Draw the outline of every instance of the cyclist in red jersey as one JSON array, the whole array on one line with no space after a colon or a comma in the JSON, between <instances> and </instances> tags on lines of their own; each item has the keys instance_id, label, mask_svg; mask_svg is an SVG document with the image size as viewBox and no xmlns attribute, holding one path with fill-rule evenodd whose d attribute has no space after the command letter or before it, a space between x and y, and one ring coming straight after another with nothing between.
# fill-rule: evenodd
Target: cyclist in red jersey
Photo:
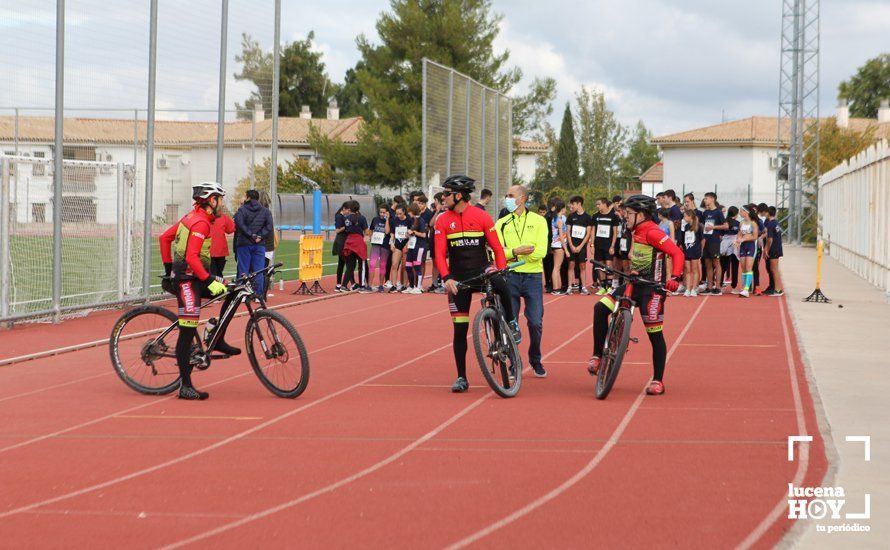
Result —
<instances>
[{"instance_id":1,"label":"cyclist in red jersey","mask_svg":"<svg viewBox=\"0 0 890 550\"><path fill-rule=\"evenodd\" d=\"M492 220L484 210L470 207L470 195L474 189L475 181L467 176L454 175L444 181L443 203L446 208L437 219L435 227L435 265L444 283L454 328L453 345L458 377L452 388L452 392L459 393L467 391L469 386L466 377L466 359L470 304L473 292L481 291L480 287L458 289L458 283L477 276L493 268L488 257L486 245L493 251L497 270L506 267L506 258ZM505 319L511 327L516 343L520 341L519 327L513 312L509 288L504 277L496 276L491 279L493 288L499 296Z\"/></svg>"},{"instance_id":2,"label":"cyclist in red jersey","mask_svg":"<svg viewBox=\"0 0 890 550\"><path fill-rule=\"evenodd\" d=\"M676 292L683 271L684 253L653 221L657 206L654 198L643 195L634 195L625 200L623 204L627 229L633 232L630 259L632 272L650 280L661 283L668 292ZM663 381L667 352L666 343L663 334L663 320L665 292L648 285L634 283L631 297L639 308L653 351L653 378L646 391L648 395L662 395L665 390ZM591 375L596 375L607 334L609 317L616 307L616 297L624 294L626 286L622 285L603 296L594 309L594 351L587 368ZM666 254L672 258L672 272L669 280L666 275Z\"/></svg>"},{"instance_id":3,"label":"cyclist in red jersey","mask_svg":"<svg viewBox=\"0 0 890 550\"><path fill-rule=\"evenodd\" d=\"M217 296L227 290L223 278L210 275L210 228L220 208L226 191L217 182L204 182L193 187L194 209L159 236L161 257L165 268L165 275L172 278L172 287L168 285L164 288L176 295L178 303L179 333L176 348L176 356L181 378L179 398L190 400L201 400L209 398L209 394L195 389L190 377L193 367L190 358L200 316L201 295ZM228 345L222 337L227 327L220 326L215 329L223 332L214 350L229 355L240 355L240 349Z\"/></svg>"}]
</instances>

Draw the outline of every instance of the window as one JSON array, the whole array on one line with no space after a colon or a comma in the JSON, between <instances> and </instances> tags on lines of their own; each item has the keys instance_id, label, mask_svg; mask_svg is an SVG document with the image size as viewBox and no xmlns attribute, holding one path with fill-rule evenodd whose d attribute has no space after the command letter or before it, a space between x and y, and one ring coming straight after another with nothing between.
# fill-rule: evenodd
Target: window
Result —
<instances>
[{"instance_id":1,"label":"window","mask_svg":"<svg viewBox=\"0 0 890 550\"><path fill-rule=\"evenodd\" d=\"M16 173L16 168L17 162L14 160L7 160L9 167L9 174L12 178ZM15 150L6 150L3 152L5 156L15 156Z\"/></svg>"},{"instance_id":2,"label":"window","mask_svg":"<svg viewBox=\"0 0 890 550\"><path fill-rule=\"evenodd\" d=\"M35 223L46 223L46 203L32 203L32 221Z\"/></svg>"},{"instance_id":3,"label":"window","mask_svg":"<svg viewBox=\"0 0 890 550\"><path fill-rule=\"evenodd\" d=\"M41 176L45 175L46 171L45 172L46 165L41 162L35 162L32 166L32 175L37 176ZM46 153L41 151L35 151L32 156L36 159L45 159Z\"/></svg>"}]
</instances>

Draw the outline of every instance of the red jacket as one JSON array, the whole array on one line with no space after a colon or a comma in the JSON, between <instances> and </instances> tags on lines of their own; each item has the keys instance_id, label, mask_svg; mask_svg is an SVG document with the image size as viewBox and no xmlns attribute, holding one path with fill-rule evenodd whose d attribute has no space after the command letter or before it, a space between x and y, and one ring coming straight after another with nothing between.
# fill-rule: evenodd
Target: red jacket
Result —
<instances>
[{"instance_id":1,"label":"red jacket","mask_svg":"<svg viewBox=\"0 0 890 550\"><path fill-rule=\"evenodd\" d=\"M204 243L208 238L213 218L200 207L196 205L193 211L187 214L178 222L169 227L159 238L162 262L166 264L173 263L173 276L179 279L188 279L195 278L207 282L211 277L209 270L210 261L209 242ZM170 249L176 240L176 250Z\"/></svg>"},{"instance_id":2,"label":"red jacket","mask_svg":"<svg viewBox=\"0 0 890 550\"><path fill-rule=\"evenodd\" d=\"M210 253L211 257L226 257L230 255L226 234L233 234L235 230L235 225L233 219L226 215L222 215L215 218L211 226L210 232L211 242Z\"/></svg>"},{"instance_id":3,"label":"red jacket","mask_svg":"<svg viewBox=\"0 0 890 550\"><path fill-rule=\"evenodd\" d=\"M460 280L477 275L490 265L486 245L493 251L497 268L502 270L506 265L506 258L492 219L484 210L469 205L459 214L452 210L443 211L437 219L435 227L435 265L443 280L454 278Z\"/></svg>"}]
</instances>

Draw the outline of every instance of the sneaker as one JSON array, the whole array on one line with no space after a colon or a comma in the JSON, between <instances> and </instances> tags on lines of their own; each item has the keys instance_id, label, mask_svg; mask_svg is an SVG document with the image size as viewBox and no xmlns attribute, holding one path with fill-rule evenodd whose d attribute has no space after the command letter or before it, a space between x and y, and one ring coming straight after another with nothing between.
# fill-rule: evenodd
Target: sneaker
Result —
<instances>
[{"instance_id":1,"label":"sneaker","mask_svg":"<svg viewBox=\"0 0 890 550\"><path fill-rule=\"evenodd\" d=\"M583 295L588 295L590 294L589 290L585 287L582 287L580 291L580 294Z\"/></svg>"},{"instance_id":2,"label":"sneaker","mask_svg":"<svg viewBox=\"0 0 890 550\"><path fill-rule=\"evenodd\" d=\"M187 385L181 385L179 391L178 398L186 400L205 400L209 398L209 393L196 390L193 386Z\"/></svg>"},{"instance_id":3,"label":"sneaker","mask_svg":"<svg viewBox=\"0 0 890 550\"><path fill-rule=\"evenodd\" d=\"M517 320L513 319L509 324L514 340L517 345L521 342L522 338L520 328Z\"/></svg>"},{"instance_id":4,"label":"sneaker","mask_svg":"<svg viewBox=\"0 0 890 550\"><path fill-rule=\"evenodd\" d=\"M230 345L224 341L219 341L216 345L213 350L226 355L231 356L235 356L242 354L240 349Z\"/></svg>"},{"instance_id":5,"label":"sneaker","mask_svg":"<svg viewBox=\"0 0 890 550\"><path fill-rule=\"evenodd\" d=\"M334 291L335 292L343 292L344 290L342 286L338 284L338 285L335 286Z\"/></svg>"},{"instance_id":6,"label":"sneaker","mask_svg":"<svg viewBox=\"0 0 890 550\"><path fill-rule=\"evenodd\" d=\"M376 292L373 288L366 286L362 287L359 287L358 290L360 293L364 293L366 293L364 294Z\"/></svg>"},{"instance_id":7,"label":"sneaker","mask_svg":"<svg viewBox=\"0 0 890 550\"><path fill-rule=\"evenodd\" d=\"M747 290L742 290L738 295L743 298L748 298L750 295L749 291Z\"/></svg>"},{"instance_id":8,"label":"sneaker","mask_svg":"<svg viewBox=\"0 0 890 550\"><path fill-rule=\"evenodd\" d=\"M723 295L723 290L720 288L712 288L710 294L712 295L719 296Z\"/></svg>"},{"instance_id":9,"label":"sneaker","mask_svg":"<svg viewBox=\"0 0 890 550\"><path fill-rule=\"evenodd\" d=\"M683 294L683 297L691 297L692 295L691 291L687 289Z\"/></svg>"},{"instance_id":10,"label":"sneaker","mask_svg":"<svg viewBox=\"0 0 890 550\"><path fill-rule=\"evenodd\" d=\"M534 373L537 378L545 378L547 377L547 373L543 366L544 365L539 364L538 365L534 365L532 366Z\"/></svg>"},{"instance_id":11,"label":"sneaker","mask_svg":"<svg viewBox=\"0 0 890 550\"><path fill-rule=\"evenodd\" d=\"M378 286L376 290L377 290L378 293L384 293L385 291L385 287L381 285L382 286Z\"/></svg>"},{"instance_id":12,"label":"sneaker","mask_svg":"<svg viewBox=\"0 0 890 550\"><path fill-rule=\"evenodd\" d=\"M698 291L697 289L693 289L692 291L691 289L689 296L692 297L698 297Z\"/></svg>"},{"instance_id":13,"label":"sneaker","mask_svg":"<svg viewBox=\"0 0 890 550\"><path fill-rule=\"evenodd\" d=\"M677 291L679 293L685 293L687 289L686 289L685 285L681 284L680 284Z\"/></svg>"},{"instance_id":14,"label":"sneaker","mask_svg":"<svg viewBox=\"0 0 890 550\"><path fill-rule=\"evenodd\" d=\"M463 393L467 391L469 387L468 383L466 379L462 377L458 377L454 384L452 385L451 389L452 393Z\"/></svg>"},{"instance_id":15,"label":"sneaker","mask_svg":"<svg viewBox=\"0 0 890 550\"><path fill-rule=\"evenodd\" d=\"M563 291L559 290L554 290L549 293L553 296L562 296L566 294Z\"/></svg>"},{"instance_id":16,"label":"sneaker","mask_svg":"<svg viewBox=\"0 0 890 550\"><path fill-rule=\"evenodd\" d=\"M387 290L388 290L392 288L393 286L392 282L388 280L384 283L383 288Z\"/></svg>"},{"instance_id":17,"label":"sneaker","mask_svg":"<svg viewBox=\"0 0 890 550\"><path fill-rule=\"evenodd\" d=\"M445 294L446 292L444 285L438 285L434 291L435 294Z\"/></svg>"},{"instance_id":18,"label":"sneaker","mask_svg":"<svg viewBox=\"0 0 890 550\"><path fill-rule=\"evenodd\" d=\"M762 296L763 294L759 287L757 289L756 287L753 294L756 296Z\"/></svg>"},{"instance_id":19,"label":"sneaker","mask_svg":"<svg viewBox=\"0 0 890 550\"><path fill-rule=\"evenodd\" d=\"M574 287L572 286L571 286L567 288L567 290L563 293L566 295L572 295L574 291Z\"/></svg>"},{"instance_id":20,"label":"sneaker","mask_svg":"<svg viewBox=\"0 0 890 550\"><path fill-rule=\"evenodd\" d=\"M737 295L741 294L742 290L737 289L733 288L735 289L732 289L731 294L736 295Z\"/></svg>"},{"instance_id":21,"label":"sneaker","mask_svg":"<svg viewBox=\"0 0 890 550\"><path fill-rule=\"evenodd\" d=\"M707 283L700 283L696 289L694 290L701 291L707 289Z\"/></svg>"},{"instance_id":22,"label":"sneaker","mask_svg":"<svg viewBox=\"0 0 890 550\"><path fill-rule=\"evenodd\" d=\"M646 394L654 396L657 395L661 395L665 393L665 388L663 382L655 380L652 380L646 390Z\"/></svg>"},{"instance_id":23,"label":"sneaker","mask_svg":"<svg viewBox=\"0 0 890 550\"><path fill-rule=\"evenodd\" d=\"M775 297L780 297L785 295L783 294L785 294L783 290L779 289L780 290L775 290L774 292L770 294L770 296Z\"/></svg>"},{"instance_id":24,"label":"sneaker","mask_svg":"<svg viewBox=\"0 0 890 550\"><path fill-rule=\"evenodd\" d=\"M601 357L592 356L589 360L587 369L589 374L592 376L597 376L601 360Z\"/></svg>"}]
</instances>

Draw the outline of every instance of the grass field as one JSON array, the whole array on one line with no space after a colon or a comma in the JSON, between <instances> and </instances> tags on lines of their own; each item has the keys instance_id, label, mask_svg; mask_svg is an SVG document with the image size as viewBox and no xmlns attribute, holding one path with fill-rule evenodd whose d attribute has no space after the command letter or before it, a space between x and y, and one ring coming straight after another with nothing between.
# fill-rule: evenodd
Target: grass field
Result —
<instances>
[{"instance_id":1,"label":"grass field","mask_svg":"<svg viewBox=\"0 0 890 550\"><path fill-rule=\"evenodd\" d=\"M62 237L62 306L84 305L118 299L118 278L121 274L117 262L117 248L115 239L107 237ZM51 308L53 252L52 236L31 236L11 235L10 240L10 251L11 261L9 298L10 302L10 313L23 313ZM298 279L299 249L299 240L281 240L274 259L285 264L278 276L284 281ZM140 258L142 249L142 241L134 241L133 248L136 261L130 277L130 288L137 288L141 286L142 275ZM160 282L155 275L163 275L163 268L157 244L152 247L151 267L152 285L156 285L155 292L159 292ZM325 275L335 272L337 259L331 253L332 242L325 242L323 261ZM226 277L235 276L236 267L235 256L231 254L226 266Z\"/></svg>"}]
</instances>

